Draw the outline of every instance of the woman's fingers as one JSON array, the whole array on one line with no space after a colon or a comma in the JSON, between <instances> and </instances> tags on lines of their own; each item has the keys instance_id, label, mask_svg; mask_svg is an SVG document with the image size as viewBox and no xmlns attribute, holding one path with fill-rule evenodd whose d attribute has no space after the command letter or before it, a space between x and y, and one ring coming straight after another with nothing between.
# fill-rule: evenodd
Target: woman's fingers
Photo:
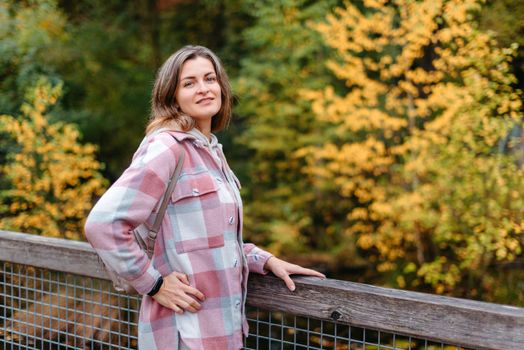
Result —
<instances>
[{"instance_id":1,"label":"woman's fingers","mask_svg":"<svg viewBox=\"0 0 524 350\"><path fill-rule=\"evenodd\" d=\"M289 274L292 272L287 271L285 267L281 265L280 269L279 267L275 267L272 272L278 277L282 279L287 287L290 291L294 291L295 289L295 285L291 278L290 279Z\"/></svg>"},{"instance_id":2,"label":"woman's fingers","mask_svg":"<svg viewBox=\"0 0 524 350\"><path fill-rule=\"evenodd\" d=\"M187 297L183 299L185 300L181 300L178 305L184 310L189 311L195 313L201 309L201 305L192 298L188 296L185 296Z\"/></svg>"},{"instance_id":3,"label":"woman's fingers","mask_svg":"<svg viewBox=\"0 0 524 350\"><path fill-rule=\"evenodd\" d=\"M295 289L295 285L291 278L290 278L288 274L285 274L282 278L284 281L287 287L290 291L294 291Z\"/></svg>"},{"instance_id":4,"label":"woman's fingers","mask_svg":"<svg viewBox=\"0 0 524 350\"><path fill-rule=\"evenodd\" d=\"M162 305L171 309L178 314L181 314L185 311L196 312L201 309L201 304L196 299L203 301L205 298L204 294L197 289L189 285L189 281L186 275L178 272L173 272L164 278L164 283L157 294L153 298Z\"/></svg>"},{"instance_id":5,"label":"woman's fingers","mask_svg":"<svg viewBox=\"0 0 524 350\"><path fill-rule=\"evenodd\" d=\"M205 295L195 288L190 286L190 284L187 275L178 272L174 272L169 276L173 275L181 282L185 285L183 288L185 292L193 295L200 300L203 301L205 300Z\"/></svg>"},{"instance_id":6,"label":"woman's fingers","mask_svg":"<svg viewBox=\"0 0 524 350\"><path fill-rule=\"evenodd\" d=\"M325 275L317 271L310 269L305 268L298 265L289 263L283 260L279 259L275 257L271 257L266 263L265 269L266 268L274 273L278 277L282 279L290 291L294 291L296 287L293 281L288 275L294 274L298 274L317 277L321 278L325 278Z\"/></svg>"},{"instance_id":7,"label":"woman's fingers","mask_svg":"<svg viewBox=\"0 0 524 350\"><path fill-rule=\"evenodd\" d=\"M195 297L201 300L201 301L205 300L205 296L199 291L195 288L188 286L183 286L182 289L183 295L181 295L181 300L184 304L182 305L185 310L191 311L190 309L198 310L201 308L201 304L195 299ZM197 311L192 311L195 312Z\"/></svg>"},{"instance_id":8,"label":"woman's fingers","mask_svg":"<svg viewBox=\"0 0 524 350\"><path fill-rule=\"evenodd\" d=\"M323 274L317 271L309 269L305 269L307 270L305 274L308 275L318 277L324 279L327 277Z\"/></svg>"},{"instance_id":9,"label":"woman's fingers","mask_svg":"<svg viewBox=\"0 0 524 350\"><path fill-rule=\"evenodd\" d=\"M312 276L323 278L326 278L325 275L317 271L311 269L305 268L295 265L299 269L293 269L290 273Z\"/></svg>"},{"instance_id":10,"label":"woman's fingers","mask_svg":"<svg viewBox=\"0 0 524 350\"><path fill-rule=\"evenodd\" d=\"M179 314L183 314L184 310L174 303L173 302L170 308L176 313Z\"/></svg>"},{"instance_id":11,"label":"woman's fingers","mask_svg":"<svg viewBox=\"0 0 524 350\"><path fill-rule=\"evenodd\" d=\"M204 302L205 298L204 294L195 288L188 285L187 285L183 287L183 290L188 294L190 294L194 296L198 299Z\"/></svg>"},{"instance_id":12,"label":"woman's fingers","mask_svg":"<svg viewBox=\"0 0 524 350\"><path fill-rule=\"evenodd\" d=\"M201 308L201 305L197 302L193 298L189 296L184 294L176 298L170 298L168 305L162 303L158 300L161 304L173 310L178 314L182 314L187 311L194 313L198 312Z\"/></svg>"},{"instance_id":13,"label":"woman's fingers","mask_svg":"<svg viewBox=\"0 0 524 350\"><path fill-rule=\"evenodd\" d=\"M286 271L290 274L298 274L312 276L323 278L325 278L325 275L317 271L299 266L299 265L292 264L288 264L285 268Z\"/></svg>"},{"instance_id":14,"label":"woman's fingers","mask_svg":"<svg viewBox=\"0 0 524 350\"><path fill-rule=\"evenodd\" d=\"M180 273L175 271L175 272L171 273L175 276L183 283L187 285L189 285L189 281L186 274Z\"/></svg>"}]
</instances>

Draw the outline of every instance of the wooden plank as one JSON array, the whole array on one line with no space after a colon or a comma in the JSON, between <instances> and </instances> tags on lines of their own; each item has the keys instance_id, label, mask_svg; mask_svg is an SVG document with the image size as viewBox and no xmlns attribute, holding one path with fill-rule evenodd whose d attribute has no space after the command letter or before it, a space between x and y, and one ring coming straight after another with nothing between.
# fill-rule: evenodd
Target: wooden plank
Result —
<instances>
[{"instance_id":1,"label":"wooden plank","mask_svg":"<svg viewBox=\"0 0 524 350\"><path fill-rule=\"evenodd\" d=\"M64 272L102 279L109 279L95 251L88 243L64 239L39 236L35 235L0 230L0 260Z\"/></svg>"},{"instance_id":2,"label":"wooden plank","mask_svg":"<svg viewBox=\"0 0 524 350\"><path fill-rule=\"evenodd\" d=\"M384 288L344 281L301 277L295 278L296 290L292 293L285 287L284 283L274 276L263 276L252 274L250 277L247 303L263 309L283 312L363 327L403 334L476 349L524 349L524 309L515 307L407 291Z\"/></svg>"},{"instance_id":3,"label":"wooden plank","mask_svg":"<svg viewBox=\"0 0 524 350\"><path fill-rule=\"evenodd\" d=\"M399 290L378 287L344 281L329 279L323 280L301 277L294 278L297 288L294 292L289 292L281 280L273 276L263 276L252 274L249 283L247 304L269 310L286 312L292 314L333 321L394 333L398 333L476 349L524 349L524 309L515 307ZM94 250L88 243L5 231L0 231L0 260L71 273L91 277L108 279Z\"/></svg>"}]
</instances>

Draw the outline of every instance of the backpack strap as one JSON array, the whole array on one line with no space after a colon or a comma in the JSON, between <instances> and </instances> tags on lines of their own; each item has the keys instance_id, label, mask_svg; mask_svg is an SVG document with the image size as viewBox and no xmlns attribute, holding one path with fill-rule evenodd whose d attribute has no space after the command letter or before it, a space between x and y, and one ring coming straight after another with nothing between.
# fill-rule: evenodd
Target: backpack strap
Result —
<instances>
[{"instance_id":1,"label":"backpack strap","mask_svg":"<svg viewBox=\"0 0 524 350\"><path fill-rule=\"evenodd\" d=\"M180 147L180 151L178 156L177 163L175 170L170 179L166 190L162 198L162 201L154 222L153 226L149 230L148 234L148 238L149 242L148 247L153 247L162 221L166 211L169 200L173 192L179 176L181 172L183 165L185 157L185 153L182 147Z\"/></svg>"}]
</instances>

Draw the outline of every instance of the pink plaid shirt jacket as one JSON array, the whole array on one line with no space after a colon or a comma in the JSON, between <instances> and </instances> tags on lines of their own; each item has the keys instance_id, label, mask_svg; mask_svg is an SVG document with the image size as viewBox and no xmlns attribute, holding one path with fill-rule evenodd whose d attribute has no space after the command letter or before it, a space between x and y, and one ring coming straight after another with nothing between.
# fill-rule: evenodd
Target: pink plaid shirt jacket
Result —
<instances>
[{"instance_id":1,"label":"pink plaid shirt jacket","mask_svg":"<svg viewBox=\"0 0 524 350\"><path fill-rule=\"evenodd\" d=\"M193 132L160 131L145 137L134 156L131 164L95 205L87 219L85 227L86 237L105 263L113 267L121 276L130 281L139 293L144 294L140 308L138 330L139 350L168 349L203 349L208 350L241 349L248 330L245 312L248 272L264 273L263 266L271 254L254 246L242 243L242 204L239 191L240 184L228 165L221 148L213 134L210 142L205 142ZM160 275L166 276L174 271L186 273L191 285L202 292L206 298L201 304L203 308L196 313L186 312L178 316L170 309L163 307L147 294L153 287ZM173 193L156 240L153 256L150 260L134 241L129 231L143 222L151 222L151 215L156 209L176 166L176 159L181 147L186 154L182 170Z\"/></svg>"}]
</instances>

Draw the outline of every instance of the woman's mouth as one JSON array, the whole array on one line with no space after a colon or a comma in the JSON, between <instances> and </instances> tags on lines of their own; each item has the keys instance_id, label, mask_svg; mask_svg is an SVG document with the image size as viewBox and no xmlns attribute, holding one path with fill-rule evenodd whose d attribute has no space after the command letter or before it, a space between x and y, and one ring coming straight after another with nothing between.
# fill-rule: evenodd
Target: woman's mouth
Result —
<instances>
[{"instance_id":1,"label":"woman's mouth","mask_svg":"<svg viewBox=\"0 0 524 350\"><path fill-rule=\"evenodd\" d=\"M210 97L205 97L207 98L203 98L197 101L196 104L206 104L214 100L214 98Z\"/></svg>"}]
</instances>

